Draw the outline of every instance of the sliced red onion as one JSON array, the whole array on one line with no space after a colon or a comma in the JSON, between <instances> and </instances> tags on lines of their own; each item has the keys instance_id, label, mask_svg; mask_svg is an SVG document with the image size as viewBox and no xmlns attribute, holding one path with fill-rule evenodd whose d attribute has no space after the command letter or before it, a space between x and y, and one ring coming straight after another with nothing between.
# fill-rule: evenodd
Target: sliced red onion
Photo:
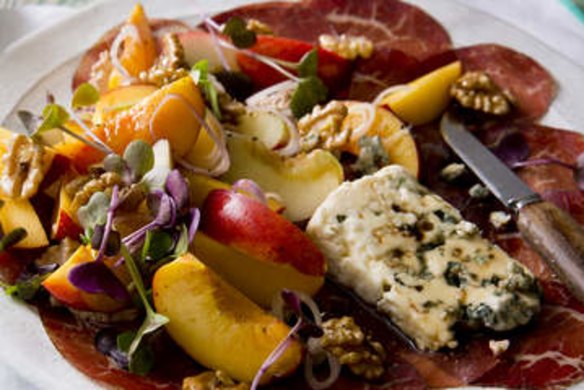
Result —
<instances>
[{"instance_id":1,"label":"sliced red onion","mask_svg":"<svg viewBox=\"0 0 584 390\"><path fill-rule=\"evenodd\" d=\"M324 380L320 380L315 377L314 372L314 368L313 355L309 353L305 358L304 371L305 377L310 387L314 390L320 390L325 389L329 387L336 382L340 374L341 370L341 365L338 360L331 353L325 352L329 367L329 375Z\"/></svg>"},{"instance_id":2,"label":"sliced red onion","mask_svg":"<svg viewBox=\"0 0 584 390\"><path fill-rule=\"evenodd\" d=\"M214 46L217 55L220 60L223 67L226 71L232 71L231 67L230 67L221 47L216 32L216 24L210 17L205 17L203 20L211 36Z\"/></svg>"},{"instance_id":3,"label":"sliced red onion","mask_svg":"<svg viewBox=\"0 0 584 390\"><path fill-rule=\"evenodd\" d=\"M240 192L251 195L255 199L259 201L264 204L268 202L265 194L259 185L254 181L250 179L241 179L232 184L232 191Z\"/></svg>"},{"instance_id":4,"label":"sliced red onion","mask_svg":"<svg viewBox=\"0 0 584 390\"><path fill-rule=\"evenodd\" d=\"M88 143L93 147L100 150L106 154L110 154L114 153L113 150L98 137L93 132L77 114L74 110L66 109L71 119L76 122L83 131L85 135L89 137L92 141L84 139L80 141ZM78 138L79 136L72 132L67 133L75 138Z\"/></svg>"},{"instance_id":5,"label":"sliced red onion","mask_svg":"<svg viewBox=\"0 0 584 390\"><path fill-rule=\"evenodd\" d=\"M194 114L201 125L209 135L217 146L217 154L213 157L214 162L212 168L208 169L197 167L182 159L177 160L177 163L190 171L208 176L218 176L226 172L229 168L230 164L230 160L226 145L225 146L224 132L221 124L213 114L208 110L206 110L206 120L201 117L194 109Z\"/></svg>"},{"instance_id":6,"label":"sliced red onion","mask_svg":"<svg viewBox=\"0 0 584 390\"><path fill-rule=\"evenodd\" d=\"M322 314L319 309L316 303L308 294L298 291L287 290L283 290L281 294L294 294L300 302L304 304L310 311L313 318L312 318L315 324L320 327L322 324ZM284 320L284 309L285 303L282 295L278 293L274 298L272 302L272 313L278 318Z\"/></svg>"},{"instance_id":7,"label":"sliced red onion","mask_svg":"<svg viewBox=\"0 0 584 390\"><path fill-rule=\"evenodd\" d=\"M383 100L388 96L402 90L411 89L411 87L406 84L398 84L400 85L395 85L385 89L378 94L372 102L372 104L376 106L380 105Z\"/></svg>"},{"instance_id":8,"label":"sliced red onion","mask_svg":"<svg viewBox=\"0 0 584 390\"><path fill-rule=\"evenodd\" d=\"M111 62L113 66L120 74L123 78L125 82L132 81L133 77L129 73L120 61L119 58L121 47L126 38L129 37L133 38L138 41L142 40L136 27L132 24L127 24L122 27L112 43L109 53Z\"/></svg>"},{"instance_id":9,"label":"sliced red onion","mask_svg":"<svg viewBox=\"0 0 584 390\"><path fill-rule=\"evenodd\" d=\"M376 106L370 103L362 102L358 102L360 103L355 103L348 106L349 114L353 114L362 115L363 119L358 127L353 130L353 134L357 134L362 136L367 134L368 130L372 127L376 116Z\"/></svg>"},{"instance_id":10,"label":"sliced red onion","mask_svg":"<svg viewBox=\"0 0 584 390\"><path fill-rule=\"evenodd\" d=\"M295 90L297 83L291 80L286 80L288 81L281 82L269 87L262 90L247 98L245 102L247 106L255 106L260 107L263 105L261 103L268 99L272 98L275 95L282 94L290 90Z\"/></svg>"},{"instance_id":11,"label":"sliced red onion","mask_svg":"<svg viewBox=\"0 0 584 390\"><path fill-rule=\"evenodd\" d=\"M270 367L282 356L293 341L298 330L303 322L301 318L299 319L286 336L270 354L262 364L255 376L253 380L251 385L250 390L255 390L259 385L260 380Z\"/></svg>"},{"instance_id":12,"label":"sliced red onion","mask_svg":"<svg viewBox=\"0 0 584 390\"><path fill-rule=\"evenodd\" d=\"M197 208L192 208L189 214L190 222L188 225L188 236L189 244L193 243L194 238L199 226L200 222L200 210Z\"/></svg>"},{"instance_id":13,"label":"sliced red onion","mask_svg":"<svg viewBox=\"0 0 584 390\"><path fill-rule=\"evenodd\" d=\"M279 117L285 124L288 131L288 143L284 146L275 150L278 154L282 156L287 157L295 155L299 152L300 148L300 135L297 127L294 121L293 121L286 115L276 110L267 110L271 113Z\"/></svg>"}]
</instances>

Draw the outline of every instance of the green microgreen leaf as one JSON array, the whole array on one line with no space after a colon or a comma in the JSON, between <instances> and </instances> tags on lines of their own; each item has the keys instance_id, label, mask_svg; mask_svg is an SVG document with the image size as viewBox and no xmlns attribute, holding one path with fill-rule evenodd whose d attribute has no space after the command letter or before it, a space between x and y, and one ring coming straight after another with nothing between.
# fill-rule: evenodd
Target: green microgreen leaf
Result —
<instances>
[{"instance_id":1,"label":"green microgreen leaf","mask_svg":"<svg viewBox=\"0 0 584 390\"><path fill-rule=\"evenodd\" d=\"M57 104L52 103L45 106L43 110L42 117L43 120L41 124L33 135L40 134L45 131L51 130L57 128L63 127L69 118L69 114L65 108Z\"/></svg>"},{"instance_id":2,"label":"green microgreen leaf","mask_svg":"<svg viewBox=\"0 0 584 390\"><path fill-rule=\"evenodd\" d=\"M295 117L299 118L311 112L314 106L325 101L327 97L328 92L327 88L321 80L318 77L312 76L300 80L298 85L291 98L290 107Z\"/></svg>"},{"instance_id":3,"label":"green microgreen leaf","mask_svg":"<svg viewBox=\"0 0 584 390\"><path fill-rule=\"evenodd\" d=\"M203 59L194 64L192 68L193 77L195 82L202 90L204 94L206 99L209 103L214 114L220 121L221 117L221 112L220 110L217 91L213 83L209 78L208 63L208 59Z\"/></svg>"},{"instance_id":4,"label":"green microgreen leaf","mask_svg":"<svg viewBox=\"0 0 584 390\"><path fill-rule=\"evenodd\" d=\"M255 32L248 29L246 22L242 19L238 17L231 17L225 24L222 30L222 33L229 36L234 45L239 48L247 48L253 46L256 42L257 38Z\"/></svg>"},{"instance_id":5,"label":"green microgreen leaf","mask_svg":"<svg viewBox=\"0 0 584 390\"><path fill-rule=\"evenodd\" d=\"M133 140L126 148L124 152L123 158L136 178L140 178L154 167L154 159L155 159L152 147L146 142L142 140Z\"/></svg>"},{"instance_id":6,"label":"green microgreen leaf","mask_svg":"<svg viewBox=\"0 0 584 390\"><path fill-rule=\"evenodd\" d=\"M153 351L147 343L141 343L129 360L129 364L128 368L130 372L142 376L148 374L154 366L155 358ZM117 346L119 350L127 353L130 347L132 342L136 336L136 332L128 331L118 335L117 340Z\"/></svg>"},{"instance_id":7,"label":"green microgreen leaf","mask_svg":"<svg viewBox=\"0 0 584 390\"><path fill-rule=\"evenodd\" d=\"M176 258L177 258L183 255L187 252L188 252L189 246L189 239L188 230L185 224L181 225L181 232L178 240L174 249L174 254L172 255Z\"/></svg>"},{"instance_id":8,"label":"green microgreen leaf","mask_svg":"<svg viewBox=\"0 0 584 390\"><path fill-rule=\"evenodd\" d=\"M77 213L78 219L82 227L87 231L93 230L96 225L102 225L106 223L108 210L110 206L110 199L104 192L97 192L92 195L87 204L79 208Z\"/></svg>"},{"instance_id":9,"label":"green microgreen leaf","mask_svg":"<svg viewBox=\"0 0 584 390\"><path fill-rule=\"evenodd\" d=\"M43 275L36 275L26 280L20 281L12 285L4 285L5 290L6 294L14 298L19 299L25 301L29 301L33 299L41 287L41 283L45 280L48 274Z\"/></svg>"},{"instance_id":10,"label":"green microgreen leaf","mask_svg":"<svg viewBox=\"0 0 584 390\"><path fill-rule=\"evenodd\" d=\"M121 174L123 173L127 166L123 158L117 154L111 153L106 156L103 161L103 166L106 171Z\"/></svg>"},{"instance_id":11,"label":"green microgreen leaf","mask_svg":"<svg viewBox=\"0 0 584 390\"><path fill-rule=\"evenodd\" d=\"M151 230L146 233L146 236L142 251L142 258L151 261L157 261L168 256L171 251L174 244L172 235L162 230L156 229L158 230Z\"/></svg>"},{"instance_id":12,"label":"green microgreen leaf","mask_svg":"<svg viewBox=\"0 0 584 390\"><path fill-rule=\"evenodd\" d=\"M91 106L95 104L99 100L100 96L99 91L91 84L86 82L82 84L74 91L71 103L71 105L74 109L87 106Z\"/></svg>"},{"instance_id":13,"label":"green microgreen leaf","mask_svg":"<svg viewBox=\"0 0 584 390\"><path fill-rule=\"evenodd\" d=\"M304 55L300 61L298 65L298 74L304 78L318 75L317 74L318 66L318 50L315 48Z\"/></svg>"},{"instance_id":14,"label":"green microgreen leaf","mask_svg":"<svg viewBox=\"0 0 584 390\"><path fill-rule=\"evenodd\" d=\"M3 236L0 240L0 252L1 252L13 246L22 240L28 235L27 231L23 228L15 228L7 234Z\"/></svg>"},{"instance_id":15,"label":"green microgreen leaf","mask_svg":"<svg viewBox=\"0 0 584 390\"><path fill-rule=\"evenodd\" d=\"M142 339L145 335L153 332L168 323L168 318L155 312L149 301L142 277L138 268L133 258L124 244L121 248L121 253L125 261L126 266L146 312L146 316L143 323L138 330L128 349L128 354L130 361L138 348Z\"/></svg>"}]
</instances>

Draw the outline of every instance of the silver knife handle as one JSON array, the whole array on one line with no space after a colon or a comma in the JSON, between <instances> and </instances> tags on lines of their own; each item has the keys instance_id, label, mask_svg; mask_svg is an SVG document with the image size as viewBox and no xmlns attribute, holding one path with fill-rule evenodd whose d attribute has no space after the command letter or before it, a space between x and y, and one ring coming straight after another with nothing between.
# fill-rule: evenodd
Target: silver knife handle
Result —
<instances>
[{"instance_id":1,"label":"silver knife handle","mask_svg":"<svg viewBox=\"0 0 584 390\"><path fill-rule=\"evenodd\" d=\"M549 202L538 202L525 205L519 209L517 222L519 229L523 236L530 244L547 262L581 302L584 302L584 227L577 222L565 212Z\"/></svg>"}]
</instances>

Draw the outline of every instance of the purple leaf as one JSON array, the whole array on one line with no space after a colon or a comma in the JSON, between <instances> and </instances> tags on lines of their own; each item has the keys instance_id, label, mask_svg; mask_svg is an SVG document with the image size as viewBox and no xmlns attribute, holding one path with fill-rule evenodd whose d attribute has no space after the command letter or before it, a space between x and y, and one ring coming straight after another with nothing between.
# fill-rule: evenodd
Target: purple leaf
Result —
<instances>
[{"instance_id":1,"label":"purple leaf","mask_svg":"<svg viewBox=\"0 0 584 390\"><path fill-rule=\"evenodd\" d=\"M187 205L189 192L188 184L185 179L180 173L179 171L175 169L169 173L167 177L166 182L165 188L168 194L172 197L175 202L178 209L181 209Z\"/></svg>"},{"instance_id":2,"label":"purple leaf","mask_svg":"<svg viewBox=\"0 0 584 390\"><path fill-rule=\"evenodd\" d=\"M188 226L188 238L189 244L193 242L194 237L198 229L200 221L200 212L198 208L192 208L190 211L189 215L190 219L190 222Z\"/></svg>"},{"instance_id":3,"label":"purple leaf","mask_svg":"<svg viewBox=\"0 0 584 390\"><path fill-rule=\"evenodd\" d=\"M523 161L529 157L530 150L527 142L521 133L517 132L511 132L502 137L491 149L494 154L508 166L513 166L519 162Z\"/></svg>"},{"instance_id":4,"label":"purple leaf","mask_svg":"<svg viewBox=\"0 0 584 390\"><path fill-rule=\"evenodd\" d=\"M169 227L174 225L176 221L176 204L172 197L165 193L158 190L148 195L147 202L150 210L156 216L152 223L158 226L165 227Z\"/></svg>"},{"instance_id":5,"label":"purple leaf","mask_svg":"<svg viewBox=\"0 0 584 390\"><path fill-rule=\"evenodd\" d=\"M85 292L95 294L100 293L104 293L116 300L121 301L125 301L130 298L125 286L122 283L103 262L92 261L75 266L76 267L72 268L68 276L69 281L76 287Z\"/></svg>"}]
</instances>

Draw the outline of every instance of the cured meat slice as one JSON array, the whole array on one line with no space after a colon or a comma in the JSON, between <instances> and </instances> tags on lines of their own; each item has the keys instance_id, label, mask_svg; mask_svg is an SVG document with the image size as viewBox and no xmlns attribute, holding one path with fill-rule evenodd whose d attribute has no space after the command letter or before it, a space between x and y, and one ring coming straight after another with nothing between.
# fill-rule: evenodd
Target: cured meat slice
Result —
<instances>
[{"instance_id":1,"label":"cured meat slice","mask_svg":"<svg viewBox=\"0 0 584 390\"><path fill-rule=\"evenodd\" d=\"M223 22L234 16L257 19L269 25L277 35L303 40L316 43L320 34L348 34L358 36L362 35L372 40L376 49L390 49L399 50L415 59L422 60L451 48L451 43L447 31L432 17L417 7L397 0L307 0L302 3L272 2L247 6L228 11L215 17L216 21Z\"/></svg>"},{"instance_id":2,"label":"cured meat slice","mask_svg":"<svg viewBox=\"0 0 584 390\"><path fill-rule=\"evenodd\" d=\"M464 48L456 50L456 55L463 63L464 71L485 71L500 88L508 90L517 100L516 105L519 117L532 120L541 117L547 110L556 93L556 84L551 75L539 64L528 56L502 46L493 44L483 44Z\"/></svg>"},{"instance_id":3,"label":"cured meat slice","mask_svg":"<svg viewBox=\"0 0 584 390\"><path fill-rule=\"evenodd\" d=\"M120 24L107 32L83 55L73 77L72 84L72 88L73 90L83 83L89 81L92 65L97 62L101 53L105 50L109 50L110 46L120 30L121 26ZM165 32L184 31L190 28L183 23L175 20L155 19L150 19L150 26L155 36L162 36Z\"/></svg>"},{"instance_id":4,"label":"cured meat slice","mask_svg":"<svg viewBox=\"0 0 584 390\"><path fill-rule=\"evenodd\" d=\"M503 208L500 204L492 198L478 202L469 199L467 192L470 185L478 181L471 176L456 184L448 183L439 177L439 170L456 159L439 135L438 123L413 128L413 134L422 153L422 178L425 184L459 208L465 217L480 225L484 233L491 237L512 256L528 266L540 280L544 295L544 300L547 304L535 323L510 335L511 347L499 357L493 369L471 382L478 384L515 387L546 388L569 384L584 379L584 366L581 362L584 357L584 308L556 278L542 260L520 237L513 229L500 233L487 223L487 217L490 211ZM514 125L478 130L477 135L487 145L493 144L508 132L519 132L525 139L531 151L529 159L547 157L552 157L570 164L574 163L578 155L584 151L584 136L577 133L532 124ZM554 165L546 165L519 169L518 173L522 179L546 198L564 209L580 222L584 224L584 193L578 189L570 172L565 168ZM425 367L419 368L418 363L409 361L423 373ZM473 368L475 363L467 361L468 369ZM454 380L456 376L446 376L441 379Z\"/></svg>"}]
</instances>

